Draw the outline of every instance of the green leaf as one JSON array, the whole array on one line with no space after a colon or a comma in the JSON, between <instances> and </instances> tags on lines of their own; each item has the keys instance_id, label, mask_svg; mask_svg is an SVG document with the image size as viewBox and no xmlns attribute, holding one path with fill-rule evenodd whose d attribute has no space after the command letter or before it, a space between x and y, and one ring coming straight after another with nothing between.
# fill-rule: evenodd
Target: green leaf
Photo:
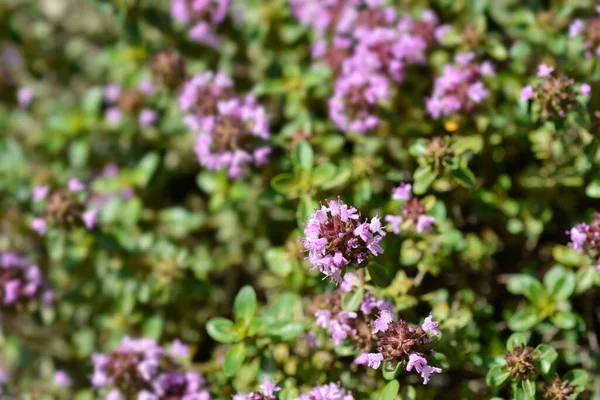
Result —
<instances>
[{"instance_id":1,"label":"green leaf","mask_svg":"<svg viewBox=\"0 0 600 400\"><path fill-rule=\"evenodd\" d=\"M333 164L327 163L318 166L312 171L311 180L311 184L314 186L321 186L326 184L330 182L336 175L337 168Z\"/></svg>"},{"instance_id":2,"label":"green leaf","mask_svg":"<svg viewBox=\"0 0 600 400\"><path fill-rule=\"evenodd\" d=\"M348 312L356 311L359 307L363 299L364 295L364 288L359 288L351 292L345 293L342 297L342 305L343 311Z\"/></svg>"},{"instance_id":3,"label":"green leaf","mask_svg":"<svg viewBox=\"0 0 600 400\"><path fill-rule=\"evenodd\" d=\"M245 285L239 292L236 297L234 301L234 314L237 322L242 324L246 327L249 325L256 312L257 306L256 294L254 290L250 285Z\"/></svg>"},{"instance_id":4,"label":"green leaf","mask_svg":"<svg viewBox=\"0 0 600 400\"><path fill-rule=\"evenodd\" d=\"M489 385L487 386L496 387L500 386L510 375L509 372L504 370L503 366L499 365L495 365L488 372L486 376L486 383Z\"/></svg>"},{"instance_id":5,"label":"green leaf","mask_svg":"<svg viewBox=\"0 0 600 400\"><path fill-rule=\"evenodd\" d=\"M390 281L388 273L384 266L376 262L372 261L366 266L372 281L376 286L383 287L387 287Z\"/></svg>"},{"instance_id":6,"label":"green leaf","mask_svg":"<svg viewBox=\"0 0 600 400\"><path fill-rule=\"evenodd\" d=\"M567 311L558 311L550 317L551 322L563 329L571 329L575 327L577 320L577 316L573 312Z\"/></svg>"},{"instance_id":7,"label":"green leaf","mask_svg":"<svg viewBox=\"0 0 600 400\"><path fill-rule=\"evenodd\" d=\"M383 363L383 367L382 370L384 379L388 380L392 380L396 378L404 369L404 364L401 362L396 362L394 363L392 362L387 361Z\"/></svg>"},{"instance_id":8,"label":"green leaf","mask_svg":"<svg viewBox=\"0 0 600 400\"><path fill-rule=\"evenodd\" d=\"M452 175L458 182L464 186L468 187L472 187L476 182L476 178L473 173L470 169L466 167L456 169L452 170Z\"/></svg>"},{"instance_id":9,"label":"green leaf","mask_svg":"<svg viewBox=\"0 0 600 400\"><path fill-rule=\"evenodd\" d=\"M224 371L226 376L230 377L235 375L238 371L242 365L245 359L247 351L244 343L237 343L230 348L225 355L224 360Z\"/></svg>"},{"instance_id":10,"label":"green leaf","mask_svg":"<svg viewBox=\"0 0 600 400\"><path fill-rule=\"evenodd\" d=\"M277 339L285 341L294 339L304 332L304 325L300 323L287 321L277 321L267 327L267 334Z\"/></svg>"},{"instance_id":11,"label":"green leaf","mask_svg":"<svg viewBox=\"0 0 600 400\"><path fill-rule=\"evenodd\" d=\"M267 250L265 254L265 259L270 270L276 275L280 277L285 277L289 275L293 270L294 262L288 253L284 248L278 247L272 247Z\"/></svg>"},{"instance_id":12,"label":"green leaf","mask_svg":"<svg viewBox=\"0 0 600 400\"><path fill-rule=\"evenodd\" d=\"M438 172L433 170L430 166L422 166L416 169L413 175L414 184L413 185L413 192L418 195L424 194L437 177Z\"/></svg>"},{"instance_id":13,"label":"green leaf","mask_svg":"<svg viewBox=\"0 0 600 400\"><path fill-rule=\"evenodd\" d=\"M588 372L582 369L573 369L565 374L563 378L564 380L568 380L571 386L580 388L580 390L583 390L589 380L589 376Z\"/></svg>"},{"instance_id":14,"label":"green leaf","mask_svg":"<svg viewBox=\"0 0 600 400\"><path fill-rule=\"evenodd\" d=\"M523 331L527 330L531 328L541 320L541 317L537 315L536 310L532 307L527 307L514 313L508 320L508 325L511 330L516 331Z\"/></svg>"},{"instance_id":15,"label":"green leaf","mask_svg":"<svg viewBox=\"0 0 600 400\"><path fill-rule=\"evenodd\" d=\"M547 295L541 283L535 278L528 275L519 274L511 277L507 285L507 290L514 294L521 294L534 304L539 304L543 300L547 299Z\"/></svg>"},{"instance_id":16,"label":"green leaf","mask_svg":"<svg viewBox=\"0 0 600 400\"><path fill-rule=\"evenodd\" d=\"M316 208L318 208L318 203L309 196L305 196L301 198L301 199L298 205L297 212L297 221L299 228L303 229L304 225L307 221L308 217L313 213Z\"/></svg>"},{"instance_id":17,"label":"green leaf","mask_svg":"<svg viewBox=\"0 0 600 400\"><path fill-rule=\"evenodd\" d=\"M309 172L312 170L314 162L314 152L310 144L304 140L297 143L293 150L292 155L292 161L296 170Z\"/></svg>"},{"instance_id":18,"label":"green leaf","mask_svg":"<svg viewBox=\"0 0 600 400\"><path fill-rule=\"evenodd\" d=\"M567 300L574 292L576 285L576 279L574 273L565 269L562 265L554 265L546 274L543 279L545 287L546 287L552 299L557 302Z\"/></svg>"},{"instance_id":19,"label":"green leaf","mask_svg":"<svg viewBox=\"0 0 600 400\"><path fill-rule=\"evenodd\" d=\"M512 352L516 347L520 347L523 348L527 346L527 339L524 334L520 333L513 333L509 338L507 341L507 349Z\"/></svg>"},{"instance_id":20,"label":"green leaf","mask_svg":"<svg viewBox=\"0 0 600 400\"><path fill-rule=\"evenodd\" d=\"M382 400L394 400L398 394L400 387L400 383L396 380L392 380L385 386L382 392Z\"/></svg>"},{"instance_id":21,"label":"green leaf","mask_svg":"<svg viewBox=\"0 0 600 400\"><path fill-rule=\"evenodd\" d=\"M220 317L216 317L209 320L206 325L206 330L210 337L217 341L221 343L236 343L241 339L235 330L235 325L232 321L225 318Z\"/></svg>"},{"instance_id":22,"label":"green leaf","mask_svg":"<svg viewBox=\"0 0 600 400\"><path fill-rule=\"evenodd\" d=\"M281 194L288 195L292 195L298 191L299 183L297 178L293 175L288 173L285 173L274 176L271 181L271 185L275 191Z\"/></svg>"},{"instance_id":23,"label":"green leaf","mask_svg":"<svg viewBox=\"0 0 600 400\"><path fill-rule=\"evenodd\" d=\"M534 398L536 392L536 388L535 381L528 380L524 380L521 382L521 386L528 398Z\"/></svg>"},{"instance_id":24,"label":"green leaf","mask_svg":"<svg viewBox=\"0 0 600 400\"><path fill-rule=\"evenodd\" d=\"M584 292L591 288L595 283L600 284L600 275L594 266L585 266L577 270L576 275L576 292L579 294Z\"/></svg>"},{"instance_id":25,"label":"green leaf","mask_svg":"<svg viewBox=\"0 0 600 400\"><path fill-rule=\"evenodd\" d=\"M550 371L555 360L557 359L558 355L557 351L551 346L543 344L536 347L536 353L538 354L538 358L539 368L543 375L547 375Z\"/></svg>"},{"instance_id":26,"label":"green leaf","mask_svg":"<svg viewBox=\"0 0 600 400\"><path fill-rule=\"evenodd\" d=\"M585 190L586 195L591 198L600 198L600 179L596 179L589 184L588 185Z\"/></svg>"},{"instance_id":27,"label":"green leaf","mask_svg":"<svg viewBox=\"0 0 600 400\"><path fill-rule=\"evenodd\" d=\"M150 153L144 156L136 168L134 172L134 178L136 183L139 187L143 187L147 186L147 185L154 174L160 163L160 156L156 153Z\"/></svg>"},{"instance_id":28,"label":"green leaf","mask_svg":"<svg viewBox=\"0 0 600 400\"><path fill-rule=\"evenodd\" d=\"M162 333L164 325L164 319L162 315L157 314L147 319L144 323L142 327L142 332L144 337L146 337L157 340L159 339Z\"/></svg>"}]
</instances>

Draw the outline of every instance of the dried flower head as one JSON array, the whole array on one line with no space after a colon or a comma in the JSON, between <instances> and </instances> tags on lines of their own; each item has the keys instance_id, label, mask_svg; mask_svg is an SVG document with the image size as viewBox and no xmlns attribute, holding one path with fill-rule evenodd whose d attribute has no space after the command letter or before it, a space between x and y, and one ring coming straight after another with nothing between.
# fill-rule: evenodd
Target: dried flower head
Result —
<instances>
[{"instance_id":1,"label":"dried flower head","mask_svg":"<svg viewBox=\"0 0 600 400\"><path fill-rule=\"evenodd\" d=\"M516 382L529 379L536 375L537 375L537 370L534 365L535 357L534 349L530 346L522 347L519 346L514 348L512 352L507 352L505 355L506 364L512 380Z\"/></svg>"}]
</instances>

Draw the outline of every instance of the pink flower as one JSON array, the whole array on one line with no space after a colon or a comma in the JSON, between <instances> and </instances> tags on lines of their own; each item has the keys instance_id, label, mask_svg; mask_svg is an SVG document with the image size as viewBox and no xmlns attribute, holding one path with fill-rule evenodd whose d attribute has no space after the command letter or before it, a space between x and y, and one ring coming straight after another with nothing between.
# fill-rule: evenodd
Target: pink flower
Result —
<instances>
[{"instance_id":1,"label":"pink flower","mask_svg":"<svg viewBox=\"0 0 600 400\"><path fill-rule=\"evenodd\" d=\"M409 357L409 360L406 366L406 370L410 372L413 368L414 367L417 372L420 373L423 371L423 367L427 365L427 360L423 357L416 353L412 353Z\"/></svg>"},{"instance_id":2,"label":"pink flower","mask_svg":"<svg viewBox=\"0 0 600 400\"><path fill-rule=\"evenodd\" d=\"M390 225L388 225L393 233L398 235L401 231L401 225L404 220L402 216L390 215L385 215L385 221Z\"/></svg>"},{"instance_id":3,"label":"pink flower","mask_svg":"<svg viewBox=\"0 0 600 400\"><path fill-rule=\"evenodd\" d=\"M521 101L526 101L532 99L534 94L532 86L528 85L521 89L520 98Z\"/></svg>"},{"instance_id":4,"label":"pink flower","mask_svg":"<svg viewBox=\"0 0 600 400\"><path fill-rule=\"evenodd\" d=\"M157 112L153 110L148 108L143 108L140 112L138 120L138 123L140 127L146 127L151 125L157 121L158 117L158 116Z\"/></svg>"},{"instance_id":5,"label":"pink flower","mask_svg":"<svg viewBox=\"0 0 600 400\"><path fill-rule=\"evenodd\" d=\"M97 218L98 210L96 209L90 209L83 213L82 217L85 227L89 230L93 229L97 224Z\"/></svg>"},{"instance_id":6,"label":"pink flower","mask_svg":"<svg viewBox=\"0 0 600 400\"><path fill-rule=\"evenodd\" d=\"M173 357L180 358L185 358L189 356L190 351L190 347L186 345L179 339L175 339L172 343L170 349L170 353Z\"/></svg>"},{"instance_id":7,"label":"pink flower","mask_svg":"<svg viewBox=\"0 0 600 400\"><path fill-rule=\"evenodd\" d=\"M54 384L58 387L68 387L72 385L72 381L69 376L65 371L59 370L55 372L54 377Z\"/></svg>"},{"instance_id":8,"label":"pink flower","mask_svg":"<svg viewBox=\"0 0 600 400\"><path fill-rule=\"evenodd\" d=\"M427 318L426 317L421 327L425 332L434 334L435 335L440 335L440 331L436 328L439 326L439 323L433 320L431 312Z\"/></svg>"},{"instance_id":9,"label":"pink flower","mask_svg":"<svg viewBox=\"0 0 600 400\"><path fill-rule=\"evenodd\" d=\"M394 200L398 200L407 201L411 196L412 185L411 184L401 183L400 186L396 187L397 188L392 189L392 199Z\"/></svg>"},{"instance_id":10,"label":"pink flower","mask_svg":"<svg viewBox=\"0 0 600 400\"><path fill-rule=\"evenodd\" d=\"M550 76L553 71L554 71L554 67L553 66L549 66L543 63L541 64L539 64L538 67L537 77L546 77Z\"/></svg>"},{"instance_id":11,"label":"pink flower","mask_svg":"<svg viewBox=\"0 0 600 400\"><path fill-rule=\"evenodd\" d=\"M442 371L440 368L434 367L428 365L424 365L421 374L424 384L428 384L431 375L435 373L441 373Z\"/></svg>"},{"instance_id":12,"label":"pink flower","mask_svg":"<svg viewBox=\"0 0 600 400\"><path fill-rule=\"evenodd\" d=\"M378 369L383 361L383 355L380 353L369 353L367 356L367 363L368 367L370 367L374 369Z\"/></svg>"},{"instance_id":13,"label":"pink flower","mask_svg":"<svg viewBox=\"0 0 600 400\"><path fill-rule=\"evenodd\" d=\"M81 181L76 178L71 178L68 183L68 190L73 193L81 191L85 189L84 185Z\"/></svg>"},{"instance_id":14,"label":"pink flower","mask_svg":"<svg viewBox=\"0 0 600 400\"><path fill-rule=\"evenodd\" d=\"M591 91L591 87L589 84L585 83L583 83L582 85L581 83L579 90L582 95L587 97L590 95Z\"/></svg>"},{"instance_id":15,"label":"pink flower","mask_svg":"<svg viewBox=\"0 0 600 400\"><path fill-rule=\"evenodd\" d=\"M569 29L569 37L572 38L580 35L583 31L585 27L582 21L578 19L576 19L570 24Z\"/></svg>"},{"instance_id":16,"label":"pink flower","mask_svg":"<svg viewBox=\"0 0 600 400\"><path fill-rule=\"evenodd\" d=\"M34 218L31 223L31 228L35 231L41 236L45 235L46 227L46 221L42 218Z\"/></svg>"},{"instance_id":17,"label":"pink flower","mask_svg":"<svg viewBox=\"0 0 600 400\"><path fill-rule=\"evenodd\" d=\"M380 311L379 316L374 322L374 327L375 327L371 333L375 334L379 332L385 332L388 328L389 324L393 321L393 317L391 312L388 310L384 310Z\"/></svg>"},{"instance_id":18,"label":"pink flower","mask_svg":"<svg viewBox=\"0 0 600 400\"><path fill-rule=\"evenodd\" d=\"M48 185L45 185L41 186L35 186L33 189L32 194L32 198L33 202L38 202L44 200L47 196L49 192L49 187Z\"/></svg>"},{"instance_id":19,"label":"pink flower","mask_svg":"<svg viewBox=\"0 0 600 400\"><path fill-rule=\"evenodd\" d=\"M281 390L282 389L271 382L267 380L267 381L262 382L264 383L260 385L264 396L274 396L274 393Z\"/></svg>"},{"instance_id":20,"label":"pink flower","mask_svg":"<svg viewBox=\"0 0 600 400\"><path fill-rule=\"evenodd\" d=\"M430 231L432 230L432 226L435 222L436 221L435 217L424 215L420 215L418 218L416 229L418 233L421 233L425 231Z\"/></svg>"},{"instance_id":21,"label":"pink flower","mask_svg":"<svg viewBox=\"0 0 600 400\"><path fill-rule=\"evenodd\" d=\"M32 88L28 87L22 87L18 89L17 94L17 99L18 103L21 108L25 108L29 107L29 106L33 100L34 96L34 92Z\"/></svg>"}]
</instances>

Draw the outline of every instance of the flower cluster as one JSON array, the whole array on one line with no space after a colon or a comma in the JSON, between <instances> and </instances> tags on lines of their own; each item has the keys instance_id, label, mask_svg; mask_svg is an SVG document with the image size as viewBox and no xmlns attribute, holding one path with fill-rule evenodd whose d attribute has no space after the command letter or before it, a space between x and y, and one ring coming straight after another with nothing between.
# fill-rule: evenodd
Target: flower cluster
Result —
<instances>
[{"instance_id":1,"label":"flower cluster","mask_svg":"<svg viewBox=\"0 0 600 400\"><path fill-rule=\"evenodd\" d=\"M577 96L581 95L585 97L589 96L591 92L591 87L586 83L579 85L578 90L574 80L567 77L561 74L557 77L553 76L554 67L543 64L538 65L537 77L541 79L531 85L528 85L522 88L520 97L521 101L533 100L532 112L538 115L540 119L545 120L551 118L555 118L560 119L564 118L567 112L574 109L578 103Z\"/></svg>"},{"instance_id":2,"label":"flower cluster","mask_svg":"<svg viewBox=\"0 0 600 400\"><path fill-rule=\"evenodd\" d=\"M81 225L90 230L94 228L97 224L97 219L98 209L91 207L88 208L86 199L88 195L85 185L81 181L76 178L70 178L67 189L59 189L51 193L49 185L35 186L32 192L32 201L35 203L42 203L44 208L41 216L33 219L30 227L40 235L44 235L49 223L61 228L70 228L76 225Z\"/></svg>"},{"instance_id":3,"label":"flower cluster","mask_svg":"<svg viewBox=\"0 0 600 400\"><path fill-rule=\"evenodd\" d=\"M584 21L580 19L575 19L569 27L569 37L573 38L581 36L584 41L583 43L585 51L585 56L589 59L593 54L600 55L600 17L594 17L596 18L591 18ZM600 14L600 4L595 9L598 14Z\"/></svg>"},{"instance_id":4,"label":"flower cluster","mask_svg":"<svg viewBox=\"0 0 600 400\"><path fill-rule=\"evenodd\" d=\"M319 269L322 273L340 283L342 268L347 265L361 265L371 255L376 256L383 253L383 249L379 244L385 235L380 220L376 215L370 222L366 219L361 223L360 215L356 208L347 205L339 198L337 201L330 201L323 205L310 216L304 230L305 237L303 241L305 249L309 252L308 259L312 266Z\"/></svg>"},{"instance_id":5,"label":"flower cluster","mask_svg":"<svg viewBox=\"0 0 600 400\"><path fill-rule=\"evenodd\" d=\"M171 15L173 19L187 25L191 25L188 35L191 40L201 43L214 48L217 48L221 42L221 38L214 32L214 27L222 23L225 19L230 6L231 0L172 0L171 5Z\"/></svg>"},{"instance_id":6,"label":"flower cluster","mask_svg":"<svg viewBox=\"0 0 600 400\"><path fill-rule=\"evenodd\" d=\"M491 63L487 62L478 63L474 62L475 56L473 52L457 54L454 63L445 65L441 75L436 78L434 82L434 86L432 96L426 99L426 107L428 112L435 120L442 116L448 116L459 113L469 113L473 111L476 105L480 103L488 97L490 93L486 88L483 81L483 77L489 77L494 75L494 69Z\"/></svg>"},{"instance_id":7,"label":"flower cluster","mask_svg":"<svg viewBox=\"0 0 600 400\"><path fill-rule=\"evenodd\" d=\"M139 85L137 89L125 89L116 84L106 85L104 92L104 99L107 107L105 113L106 121L112 124L116 124L121 121L123 116L137 119L138 125L143 128L150 126L157 122L159 115L156 110L146 105L148 96L153 94L156 90L155 86L149 81L142 81Z\"/></svg>"},{"instance_id":8,"label":"flower cluster","mask_svg":"<svg viewBox=\"0 0 600 400\"><path fill-rule=\"evenodd\" d=\"M352 393L341 386L339 382L335 383L331 383L317 386L311 389L310 393L301 395L295 400L354 400Z\"/></svg>"},{"instance_id":9,"label":"flower cluster","mask_svg":"<svg viewBox=\"0 0 600 400\"><path fill-rule=\"evenodd\" d=\"M267 380L261 384L261 392L256 391L246 394L241 394L239 393L233 396L233 400L277 400L275 393L281 389L281 388L277 386L271 382Z\"/></svg>"},{"instance_id":10,"label":"flower cluster","mask_svg":"<svg viewBox=\"0 0 600 400\"><path fill-rule=\"evenodd\" d=\"M377 370L384 361L395 363L404 362L406 370L410 372L413 368L422 376L424 385L428 383L432 374L441 373L441 368L430 366L426 357L435 354L431 348L432 340L432 335L441 335L438 329L439 323L434 321L430 314L419 327L412 327L402 320L394 322L391 312L383 310L374 322L375 328L372 333L378 333L377 353L363 353L354 362L358 364L365 364Z\"/></svg>"},{"instance_id":11,"label":"flower cluster","mask_svg":"<svg viewBox=\"0 0 600 400\"><path fill-rule=\"evenodd\" d=\"M565 233L570 236L570 241L569 245L574 249L591 257L597 265L596 267L600 272L600 213L597 213L594 218L591 224L581 223L575 226Z\"/></svg>"},{"instance_id":12,"label":"flower cluster","mask_svg":"<svg viewBox=\"0 0 600 400\"><path fill-rule=\"evenodd\" d=\"M145 400L171 399L176 400L210 400L210 394L204 387L205 380L201 374L183 370L176 360L183 355L181 351L181 343L177 342L167 351L153 340L144 338L138 339L125 337L118 348L110 354L94 354L92 358L94 370L91 380L94 387L106 391L106 399L113 400L124 400L130 398Z\"/></svg>"},{"instance_id":13,"label":"flower cluster","mask_svg":"<svg viewBox=\"0 0 600 400\"><path fill-rule=\"evenodd\" d=\"M435 217L426 215L424 206L418 198L412 196L411 192L412 188L412 184L402 183L398 187L393 189L392 199L403 202L401 215L386 215L385 220L389 225L391 230L394 234L398 234L403 230L414 228L419 233L426 231L431 231L432 227L435 222Z\"/></svg>"},{"instance_id":14,"label":"flower cluster","mask_svg":"<svg viewBox=\"0 0 600 400\"><path fill-rule=\"evenodd\" d=\"M299 21L311 27L317 39L313 47L313 57L319 59L333 70L336 78L333 95L329 101L329 115L339 128L346 132L364 133L376 127L379 123L377 112L379 104L390 101L392 84L403 82L406 65L426 63L426 50L434 41L437 18L433 12L425 11L417 21L406 15L399 17L393 7L384 6L384 2L379 0L326 1L312 0L290 0L292 9Z\"/></svg>"},{"instance_id":15,"label":"flower cluster","mask_svg":"<svg viewBox=\"0 0 600 400\"><path fill-rule=\"evenodd\" d=\"M512 382L517 382L529 379L538 373L534 363L537 357L533 347L528 346L524 347L517 346L512 351L505 354L506 369L510 374Z\"/></svg>"},{"instance_id":16,"label":"flower cluster","mask_svg":"<svg viewBox=\"0 0 600 400\"><path fill-rule=\"evenodd\" d=\"M317 325L328 331L334 344L338 345L344 340L348 340L355 344L358 349L371 349L373 338L370 326L371 322L377 314L384 311L389 313L393 308L392 303L388 301L376 298L370 293L366 293L360 305L356 311L344 311L342 305L342 296L344 292L343 284L338 290L328 296L317 299L314 308L317 309L313 312L316 319ZM344 279L345 283L350 277L355 278L353 274L347 273Z\"/></svg>"},{"instance_id":17,"label":"flower cluster","mask_svg":"<svg viewBox=\"0 0 600 400\"><path fill-rule=\"evenodd\" d=\"M231 79L220 73L204 72L193 77L183 85L179 98L180 109L185 113L184 122L190 129L197 133L196 144L194 150L201 165L211 170L227 169L230 178L235 179L242 177L248 164L253 163L257 166L261 166L267 162L271 148L260 144L269 138L269 131L268 120L265 109L257 103L255 98L251 95L241 96L236 95L233 89Z\"/></svg>"},{"instance_id":18,"label":"flower cluster","mask_svg":"<svg viewBox=\"0 0 600 400\"><path fill-rule=\"evenodd\" d=\"M5 308L20 307L32 302L38 300L45 304L50 304L53 300L53 294L48 285L43 278L42 273L39 267L30 263L24 258L13 252L0 253L0 310Z\"/></svg>"}]
</instances>

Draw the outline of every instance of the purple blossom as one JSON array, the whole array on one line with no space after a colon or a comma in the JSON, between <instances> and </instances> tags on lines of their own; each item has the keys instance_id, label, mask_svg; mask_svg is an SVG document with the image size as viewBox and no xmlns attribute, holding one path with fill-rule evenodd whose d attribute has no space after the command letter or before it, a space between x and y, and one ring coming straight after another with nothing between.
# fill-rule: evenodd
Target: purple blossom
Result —
<instances>
[{"instance_id":1,"label":"purple blossom","mask_svg":"<svg viewBox=\"0 0 600 400\"><path fill-rule=\"evenodd\" d=\"M44 281L42 273L40 269L37 265L32 265L24 258L12 252L1 253L0 264L0 310L3 305L9 306L16 303L23 304L29 302L42 300L49 292L47 283Z\"/></svg>"},{"instance_id":2,"label":"purple blossom","mask_svg":"<svg viewBox=\"0 0 600 400\"><path fill-rule=\"evenodd\" d=\"M46 199L48 195L49 191L49 186L47 185L43 185L41 186L36 186L33 188L32 195L32 201L36 203Z\"/></svg>"},{"instance_id":3,"label":"purple blossom","mask_svg":"<svg viewBox=\"0 0 600 400\"><path fill-rule=\"evenodd\" d=\"M427 360L423 357L416 353L411 353L413 354L410 354L408 363L406 365L406 370L410 372L413 368L413 366L418 373L422 373L423 369L424 366L427 365Z\"/></svg>"},{"instance_id":4,"label":"purple blossom","mask_svg":"<svg viewBox=\"0 0 600 400\"><path fill-rule=\"evenodd\" d=\"M433 318L431 312L428 317L426 317L421 327L425 332L430 333L436 335L440 335L440 331L436 328L439 326L439 322L433 321Z\"/></svg>"},{"instance_id":5,"label":"purple blossom","mask_svg":"<svg viewBox=\"0 0 600 400\"><path fill-rule=\"evenodd\" d=\"M392 199L394 200L398 200L407 201L411 196L412 184L402 183L397 187L393 189L392 190Z\"/></svg>"},{"instance_id":6,"label":"purple blossom","mask_svg":"<svg viewBox=\"0 0 600 400\"><path fill-rule=\"evenodd\" d=\"M383 361L384 359L383 355L380 353L369 353L367 357L367 363L368 367L370 367L374 369L378 369Z\"/></svg>"},{"instance_id":7,"label":"purple blossom","mask_svg":"<svg viewBox=\"0 0 600 400\"><path fill-rule=\"evenodd\" d=\"M399 234L401 231L401 225L404 220L402 216L390 215L386 215L385 217L385 221L389 224L390 230L395 234Z\"/></svg>"},{"instance_id":8,"label":"purple blossom","mask_svg":"<svg viewBox=\"0 0 600 400\"><path fill-rule=\"evenodd\" d=\"M109 124L114 124L112 125L119 123L122 117L121 110L117 107L111 107L106 110L105 114L105 118Z\"/></svg>"},{"instance_id":9,"label":"purple blossom","mask_svg":"<svg viewBox=\"0 0 600 400\"><path fill-rule=\"evenodd\" d=\"M195 41L215 48L220 42L219 36L214 32L214 28L225 20L230 4L231 0L172 0L171 7L171 16L176 20L182 23L192 26L188 34L189 38Z\"/></svg>"},{"instance_id":10,"label":"purple blossom","mask_svg":"<svg viewBox=\"0 0 600 400\"><path fill-rule=\"evenodd\" d=\"M433 229L432 226L435 222L436 221L435 217L424 215L419 215L416 227L416 231L419 233L423 233L425 231L430 231Z\"/></svg>"},{"instance_id":11,"label":"purple blossom","mask_svg":"<svg viewBox=\"0 0 600 400\"><path fill-rule=\"evenodd\" d=\"M74 192L79 192L85 189L85 186L79 179L75 178L71 178L68 183L68 190L71 192L76 193Z\"/></svg>"},{"instance_id":12,"label":"purple blossom","mask_svg":"<svg viewBox=\"0 0 600 400\"><path fill-rule=\"evenodd\" d=\"M138 123L140 127L145 127L149 126L153 124L157 121L158 117L158 113L154 110L147 108L143 108L140 112L138 120Z\"/></svg>"},{"instance_id":13,"label":"purple blossom","mask_svg":"<svg viewBox=\"0 0 600 400\"><path fill-rule=\"evenodd\" d=\"M171 343L170 352L170 353L173 357L178 358L185 358L189 357L190 351L190 347L182 342L180 339L176 339Z\"/></svg>"},{"instance_id":14,"label":"purple blossom","mask_svg":"<svg viewBox=\"0 0 600 400\"><path fill-rule=\"evenodd\" d=\"M421 374L424 384L428 384L431 375L435 373L440 373L442 372L441 368L433 367L428 365L424 365Z\"/></svg>"},{"instance_id":15,"label":"purple blossom","mask_svg":"<svg viewBox=\"0 0 600 400\"><path fill-rule=\"evenodd\" d=\"M547 64L541 63L543 64L539 64L538 67L537 77L547 77L551 75L554 70L554 67L546 65Z\"/></svg>"},{"instance_id":16,"label":"purple blossom","mask_svg":"<svg viewBox=\"0 0 600 400\"><path fill-rule=\"evenodd\" d=\"M97 218L98 210L96 209L92 209L85 211L82 215L82 219L86 228L89 230L93 229L97 224L98 223Z\"/></svg>"},{"instance_id":17,"label":"purple blossom","mask_svg":"<svg viewBox=\"0 0 600 400\"><path fill-rule=\"evenodd\" d=\"M374 334L378 333L379 332L385 332L387 329L389 325L393 320L393 316L389 310L381 310L378 317L374 322L374 328L372 332Z\"/></svg>"},{"instance_id":18,"label":"purple blossom","mask_svg":"<svg viewBox=\"0 0 600 400\"><path fill-rule=\"evenodd\" d=\"M591 93L591 87L589 84L585 83L584 83L580 85L579 91L583 96L588 97Z\"/></svg>"},{"instance_id":19,"label":"purple blossom","mask_svg":"<svg viewBox=\"0 0 600 400\"><path fill-rule=\"evenodd\" d=\"M31 223L31 228L41 236L45 235L47 225L45 219L43 218L34 218Z\"/></svg>"},{"instance_id":20,"label":"purple blossom","mask_svg":"<svg viewBox=\"0 0 600 400\"><path fill-rule=\"evenodd\" d=\"M584 30L585 26L583 22L579 19L576 19L570 24L569 29L569 38L573 38L580 35Z\"/></svg>"},{"instance_id":21,"label":"purple blossom","mask_svg":"<svg viewBox=\"0 0 600 400\"><path fill-rule=\"evenodd\" d=\"M104 97L106 101L112 104L118 101L119 98L121 94L121 87L118 85L114 84L110 84L104 87Z\"/></svg>"},{"instance_id":22,"label":"purple blossom","mask_svg":"<svg viewBox=\"0 0 600 400\"><path fill-rule=\"evenodd\" d=\"M528 85L521 89L520 98L521 101L525 101L529 100L533 98L534 94L532 86Z\"/></svg>"},{"instance_id":23,"label":"purple blossom","mask_svg":"<svg viewBox=\"0 0 600 400\"><path fill-rule=\"evenodd\" d=\"M58 387L69 387L72 385L72 381L68 374L65 371L59 370L55 372L54 377L54 385Z\"/></svg>"},{"instance_id":24,"label":"purple blossom","mask_svg":"<svg viewBox=\"0 0 600 400\"><path fill-rule=\"evenodd\" d=\"M384 233L378 223L372 225L366 221L360 224L360 215L355 207L349 206L339 200L329 202L317 209L309 219L304 230L305 237L303 241L304 247L309 252L308 259L311 265L319 270L324 274L337 282L341 282L341 270L344 265L361 265L370 254L375 256L384 252L379 243L382 237L380 233ZM378 222L377 217L373 220Z\"/></svg>"},{"instance_id":25,"label":"purple blossom","mask_svg":"<svg viewBox=\"0 0 600 400\"><path fill-rule=\"evenodd\" d=\"M342 387L339 382L337 383L331 383L314 387L308 394L303 394L294 400L355 400L351 392Z\"/></svg>"},{"instance_id":26,"label":"purple blossom","mask_svg":"<svg viewBox=\"0 0 600 400\"><path fill-rule=\"evenodd\" d=\"M34 97L34 90L30 87L20 87L17 92L17 99L18 103L21 108L25 108L29 107Z\"/></svg>"}]
</instances>

